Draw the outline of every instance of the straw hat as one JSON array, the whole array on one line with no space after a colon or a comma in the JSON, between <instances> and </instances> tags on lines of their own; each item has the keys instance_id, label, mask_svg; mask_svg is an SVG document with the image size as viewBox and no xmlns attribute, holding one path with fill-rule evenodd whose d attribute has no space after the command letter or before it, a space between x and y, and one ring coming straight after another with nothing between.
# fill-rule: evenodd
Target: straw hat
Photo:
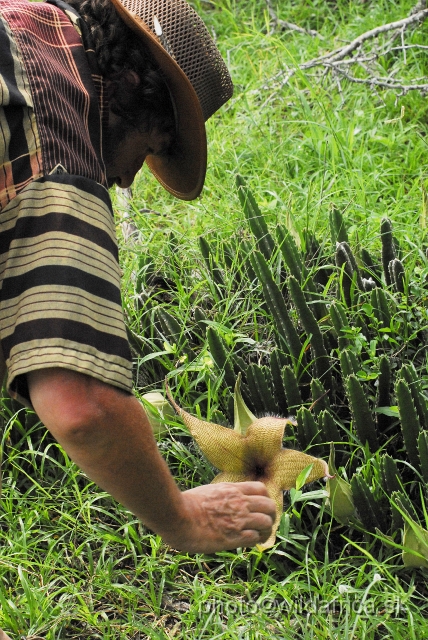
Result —
<instances>
[{"instance_id":1,"label":"straw hat","mask_svg":"<svg viewBox=\"0 0 428 640\"><path fill-rule=\"evenodd\" d=\"M225 64L206 27L201 19L185 0L112 0L116 10L123 20L143 41L162 71L169 89L175 111L177 139L173 154L166 158L148 156L146 162L153 174L166 189L180 199L192 200L200 194L205 179L207 156L205 121L230 98L233 92L233 85Z\"/></svg>"}]
</instances>

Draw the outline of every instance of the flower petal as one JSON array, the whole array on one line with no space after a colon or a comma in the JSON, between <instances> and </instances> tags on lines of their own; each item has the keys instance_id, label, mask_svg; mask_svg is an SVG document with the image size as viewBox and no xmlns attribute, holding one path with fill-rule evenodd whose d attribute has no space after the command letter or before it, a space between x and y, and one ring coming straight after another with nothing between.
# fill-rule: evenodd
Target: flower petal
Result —
<instances>
[{"instance_id":1,"label":"flower petal","mask_svg":"<svg viewBox=\"0 0 428 640\"><path fill-rule=\"evenodd\" d=\"M257 462L260 467L264 466L272 460L282 448L282 441L285 428L291 421L287 419L267 417L255 420L248 428L244 441L249 463Z\"/></svg>"},{"instance_id":2,"label":"flower petal","mask_svg":"<svg viewBox=\"0 0 428 640\"><path fill-rule=\"evenodd\" d=\"M233 430L219 425L201 420L193 416L180 408L180 414L189 430L205 456L215 467L222 471L229 472L242 473L244 466L244 448L242 436Z\"/></svg>"},{"instance_id":3,"label":"flower petal","mask_svg":"<svg viewBox=\"0 0 428 640\"><path fill-rule=\"evenodd\" d=\"M275 544L276 534L281 518L283 511L283 491L272 481L267 481L265 483L269 496L275 501L276 505L276 517L272 528L272 532L268 539L264 542L256 546L260 550L264 550L270 548Z\"/></svg>"},{"instance_id":4,"label":"flower petal","mask_svg":"<svg viewBox=\"0 0 428 640\"><path fill-rule=\"evenodd\" d=\"M224 482L228 483L233 482L243 482L249 480L244 474L231 472L222 472L213 479L211 483L217 483Z\"/></svg>"},{"instance_id":5,"label":"flower petal","mask_svg":"<svg viewBox=\"0 0 428 640\"><path fill-rule=\"evenodd\" d=\"M329 477L327 461L290 449L282 449L272 462L269 468L269 476L277 486L287 491L295 486L296 480L301 471L311 464L314 464L311 472L306 481L306 484L324 477Z\"/></svg>"}]
</instances>

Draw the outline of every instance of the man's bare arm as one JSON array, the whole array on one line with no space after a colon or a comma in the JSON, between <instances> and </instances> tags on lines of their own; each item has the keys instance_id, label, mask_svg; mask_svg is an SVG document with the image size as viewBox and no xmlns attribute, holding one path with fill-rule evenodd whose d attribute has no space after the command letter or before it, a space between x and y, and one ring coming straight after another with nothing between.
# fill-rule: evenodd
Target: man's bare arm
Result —
<instances>
[{"instance_id":1,"label":"man's bare arm","mask_svg":"<svg viewBox=\"0 0 428 640\"><path fill-rule=\"evenodd\" d=\"M68 454L89 477L135 514L151 529L162 536L173 547L190 552L211 552L256 544L265 540L269 536L275 515L275 503L269 498L265 486L258 482L205 485L181 493L159 452L143 408L136 398L90 377L68 370L58 368L31 372L28 376L31 400L37 414Z\"/></svg>"}]
</instances>

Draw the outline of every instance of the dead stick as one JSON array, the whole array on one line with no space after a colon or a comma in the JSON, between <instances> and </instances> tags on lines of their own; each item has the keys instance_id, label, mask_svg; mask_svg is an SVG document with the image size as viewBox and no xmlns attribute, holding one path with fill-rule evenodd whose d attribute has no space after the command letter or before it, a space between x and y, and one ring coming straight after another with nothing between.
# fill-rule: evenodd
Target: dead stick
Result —
<instances>
[{"instance_id":1,"label":"dead stick","mask_svg":"<svg viewBox=\"0 0 428 640\"><path fill-rule=\"evenodd\" d=\"M428 16L428 9L424 9L401 20L379 26L362 34L356 38L350 43L334 51L299 65L301 69L307 69L325 62L335 62L340 60L347 56L360 46L366 41L376 37L382 33L393 30L403 29L407 27L411 24L425 20Z\"/></svg>"}]
</instances>

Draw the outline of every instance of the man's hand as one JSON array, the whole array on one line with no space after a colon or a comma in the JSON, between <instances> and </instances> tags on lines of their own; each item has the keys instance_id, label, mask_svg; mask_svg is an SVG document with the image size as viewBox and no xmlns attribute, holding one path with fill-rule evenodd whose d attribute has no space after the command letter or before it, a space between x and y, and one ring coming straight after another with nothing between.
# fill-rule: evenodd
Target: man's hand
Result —
<instances>
[{"instance_id":1,"label":"man's hand","mask_svg":"<svg viewBox=\"0 0 428 640\"><path fill-rule=\"evenodd\" d=\"M275 503L269 497L265 486L260 482L244 482L240 483L221 483L200 486L182 493L185 516L183 524L164 537L166 542L179 549L192 553L210 553L222 550L253 546L266 540L270 535L275 517Z\"/></svg>"}]
</instances>

